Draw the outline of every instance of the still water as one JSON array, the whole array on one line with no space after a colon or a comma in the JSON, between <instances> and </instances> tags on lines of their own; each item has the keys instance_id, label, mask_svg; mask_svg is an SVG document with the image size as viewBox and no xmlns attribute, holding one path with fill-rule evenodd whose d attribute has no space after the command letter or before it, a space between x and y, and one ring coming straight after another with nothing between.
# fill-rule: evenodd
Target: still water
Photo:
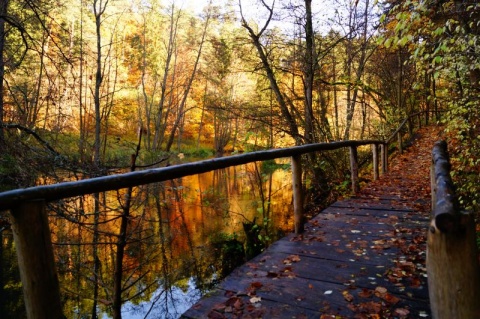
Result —
<instances>
[{"instance_id":1,"label":"still water","mask_svg":"<svg viewBox=\"0 0 480 319\"><path fill-rule=\"evenodd\" d=\"M92 318L92 314L97 314L99 318L110 318L114 289L115 265L121 231L121 215L128 211L127 229L125 233L125 253L122 259L122 274L121 289L123 318L177 318L215 285L221 278L235 267L293 228L293 217L290 168L286 165L271 163L255 163L182 178L176 180L133 188L131 192L131 201L127 200L128 190L114 191L100 194L96 199L92 195L51 204L50 220L65 315L69 318ZM6 318L22 317L21 291L15 271L14 245L8 231L2 231L2 237L0 277L2 278L0 294L0 313L10 313Z\"/></svg>"}]
</instances>

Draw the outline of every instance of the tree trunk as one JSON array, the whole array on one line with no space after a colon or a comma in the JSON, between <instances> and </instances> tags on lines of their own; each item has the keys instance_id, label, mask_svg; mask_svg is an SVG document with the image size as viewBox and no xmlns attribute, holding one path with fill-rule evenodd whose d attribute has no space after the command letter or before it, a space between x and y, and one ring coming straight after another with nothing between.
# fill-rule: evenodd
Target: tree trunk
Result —
<instances>
[{"instance_id":1,"label":"tree trunk","mask_svg":"<svg viewBox=\"0 0 480 319\"><path fill-rule=\"evenodd\" d=\"M4 59L5 43L5 20L2 18L0 18L0 147L4 142L4 130L3 126L4 122L4 87L5 65ZM0 17L3 17L7 15L8 9L9 0L0 0Z\"/></svg>"},{"instance_id":2,"label":"tree trunk","mask_svg":"<svg viewBox=\"0 0 480 319\"><path fill-rule=\"evenodd\" d=\"M102 68L102 45L101 30L102 16L106 8L108 1L109 0L105 0L104 4L102 0L94 0L93 6L95 18L96 36L97 51L96 54L96 69L95 80L94 95L95 117L95 125L94 148L94 159L95 169L99 169L100 165L100 161L101 135L101 111L100 90L102 83L103 79Z\"/></svg>"},{"instance_id":3,"label":"tree trunk","mask_svg":"<svg viewBox=\"0 0 480 319\"><path fill-rule=\"evenodd\" d=\"M117 247L115 263L114 278L113 301L112 309L113 311L113 319L122 319L121 309L123 301L122 298L123 263L126 245L127 245L127 240L129 236L128 231L128 224L130 217L130 211L133 191L133 187L129 187L125 196L125 202L123 206L123 212L121 218L121 223L119 233L117 239ZM136 170L136 160L140 151L143 131L141 127L139 130L138 141L135 154L132 154L130 171L133 172Z\"/></svg>"}]
</instances>

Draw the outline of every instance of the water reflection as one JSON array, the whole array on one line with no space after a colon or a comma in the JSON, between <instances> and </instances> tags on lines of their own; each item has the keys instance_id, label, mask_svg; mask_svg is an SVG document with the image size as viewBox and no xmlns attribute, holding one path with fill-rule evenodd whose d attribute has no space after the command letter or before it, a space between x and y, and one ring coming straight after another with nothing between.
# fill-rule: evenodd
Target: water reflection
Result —
<instances>
[{"instance_id":1,"label":"water reflection","mask_svg":"<svg viewBox=\"0 0 480 319\"><path fill-rule=\"evenodd\" d=\"M118 317L115 308L116 295L121 297L123 318L177 318L206 292L227 272L246 258L283 234L293 229L291 202L291 182L290 171L272 163L259 163L226 169L166 182L147 185L133 189L130 197L127 189L67 200L51 205L51 225L65 314L69 318L105 318ZM11 250L11 241L2 240L2 257ZM119 254L120 247L124 247L124 254ZM10 311L17 311L15 307L9 305ZM122 226L123 218L126 226Z\"/></svg>"}]
</instances>

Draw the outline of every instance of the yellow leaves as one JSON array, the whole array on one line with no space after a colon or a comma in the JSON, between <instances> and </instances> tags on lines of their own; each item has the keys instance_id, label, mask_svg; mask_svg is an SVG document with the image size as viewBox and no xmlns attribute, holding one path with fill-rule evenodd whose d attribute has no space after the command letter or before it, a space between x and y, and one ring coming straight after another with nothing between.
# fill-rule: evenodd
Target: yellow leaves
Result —
<instances>
[{"instance_id":1,"label":"yellow leaves","mask_svg":"<svg viewBox=\"0 0 480 319\"><path fill-rule=\"evenodd\" d=\"M292 263L299 262L301 260L299 256L297 255L292 255L288 256L285 260L284 258L283 262L286 266L287 265L291 265Z\"/></svg>"},{"instance_id":2,"label":"yellow leaves","mask_svg":"<svg viewBox=\"0 0 480 319\"><path fill-rule=\"evenodd\" d=\"M347 302L351 302L355 299L354 298L349 292L345 290L345 291L342 292L342 294L344 298Z\"/></svg>"},{"instance_id":3,"label":"yellow leaves","mask_svg":"<svg viewBox=\"0 0 480 319\"><path fill-rule=\"evenodd\" d=\"M383 294L387 292L387 289L383 287L378 286L379 287L376 287L375 292L376 296L378 294Z\"/></svg>"}]
</instances>

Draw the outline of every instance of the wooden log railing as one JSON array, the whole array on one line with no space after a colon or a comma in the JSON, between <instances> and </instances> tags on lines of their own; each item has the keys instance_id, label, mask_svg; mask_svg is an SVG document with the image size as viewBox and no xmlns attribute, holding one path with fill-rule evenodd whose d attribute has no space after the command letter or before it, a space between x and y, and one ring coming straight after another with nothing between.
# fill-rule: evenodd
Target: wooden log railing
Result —
<instances>
[{"instance_id":1,"label":"wooden log railing","mask_svg":"<svg viewBox=\"0 0 480 319\"><path fill-rule=\"evenodd\" d=\"M449 319L480 318L480 304L478 300L480 293L480 271L476 241L475 223L473 214L462 211L455 194L455 189L450 174L450 165L446 142L442 141L435 143L432 153L431 182L432 194L432 217L428 233L427 246L427 267L429 294L433 319Z\"/></svg>"},{"instance_id":2,"label":"wooden log railing","mask_svg":"<svg viewBox=\"0 0 480 319\"><path fill-rule=\"evenodd\" d=\"M359 190L358 173L359 166L357 148L361 146L372 145L373 175L375 179L379 177L379 166L383 174L388 171L388 145L390 139L386 142L380 140L344 141L303 145L289 148L275 149L206 160L166 167L100 177L77 181L12 190L0 193L0 211L10 210L13 229L17 252L27 314L28 319L58 319L63 318L61 306L58 279L55 268L53 250L45 203L66 198L114 190L170 180L186 176L199 174L219 169L255 162L290 157L292 165L292 179L294 199L294 216L295 232L300 234L303 230L303 203L301 155L312 152L326 151L349 147L350 157L352 190L354 194ZM380 146L380 159L377 153Z\"/></svg>"}]
</instances>

